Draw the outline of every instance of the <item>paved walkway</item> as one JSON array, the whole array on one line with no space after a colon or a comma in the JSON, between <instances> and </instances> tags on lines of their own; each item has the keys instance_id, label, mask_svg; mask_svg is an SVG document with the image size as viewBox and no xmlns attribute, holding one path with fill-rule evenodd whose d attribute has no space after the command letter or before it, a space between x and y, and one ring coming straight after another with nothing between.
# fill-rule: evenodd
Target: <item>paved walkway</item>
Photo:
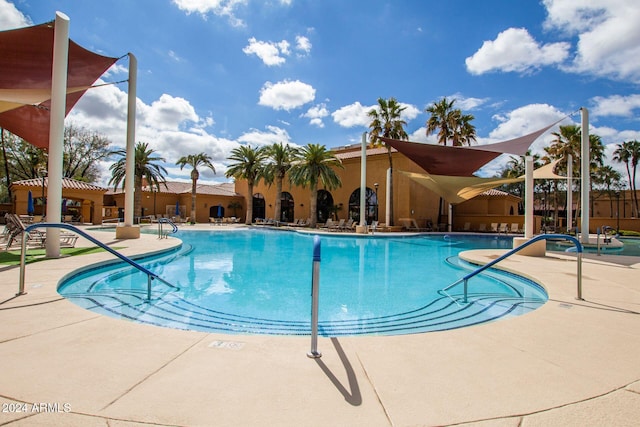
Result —
<instances>
[{"instance_id":1,"label":"paved walkway","mask_svg":"<svg viewBox=\"0 0 640 427\"><path fill-rule=\"evenodd\" d=\"M0 425L128 426L149 425L212 426L403 426L462 425L487 426L637 426L640 414L640 259L585 258L583 265L583 301L576 300L576 261L567 255L548 255L542 258L515 256L499 264L503 267L535 278L548 289L550 300L540 309L521 317L453 331L389 337L320 338L321 359L307 359L310 337L244 336L184 331L141 325L88 312L61 298L55 288L63 276L78 268L113 258L107 252L38 262L27 266L26 295L14 297L18 287L18 268L0 266ZM136 240L115 241L113 231L93 233L101 240L122 248L127 256L167 248L179 243L176 239L158 240L151 234ZM467 252L464 256L482 263L494 258L502 251L485 250Z\"/></svg>"}]
</instances>

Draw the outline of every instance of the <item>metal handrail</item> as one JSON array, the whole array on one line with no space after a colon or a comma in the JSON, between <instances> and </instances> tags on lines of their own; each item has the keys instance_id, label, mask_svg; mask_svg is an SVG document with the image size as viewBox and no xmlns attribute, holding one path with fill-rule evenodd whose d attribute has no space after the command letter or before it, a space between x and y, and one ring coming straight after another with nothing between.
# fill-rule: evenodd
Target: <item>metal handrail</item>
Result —
<instances>
[{"instance_id":1,"label":"metal handrail","mask_svg":"<svg viewBox=\"0 0 640 427\"><path fill-rule=\"evenodd\" d=\"M163 232L163 228L162 224L169 224L173 227L171 233L175 233L179 230L177 226L174 222L167 218L158 218L158 237L159 239L166 238L168 234L168 231L166 234Z\"/></svg>"},{"instance_id":2,"label":"metal handrail","mask_svg":"<svg viewBox=\"0 0 640 427\"><path fill-rule=\"evenodd\" d=\"M532 244L540 240L555 239L562 239L571 241L576 245L577 259L577 295L576 299L583 300L582 295L582 261L583 247L577 238L573 236L561 234L543 234L535 237L488 263L459 279L455 282L439 291L438 292L447 296L453 300L457 305L458 301L446 292L461 283L464 283L464 294L463 303L468 303L468 280L503 260Z\"/></svg>"},{"instance_id":3,"label":"metal handrail","mask_svg":"<svg viewBox=\"0 0 640 427\"><path fill-rule=\"evenodd\" d=\"M151 300L151 283L154 278L173 288L179 290L180 288L168 282L146 268L120 253L111 248L73 225L61 223L39 223L30 225L25 228L22 240L20 262L20 267L19 290L16 296L27 294L24 290L25 286L26 245L29 231L38 228L59 228L69 230L83 237L98 246L129 264L147 275L147 301Z\"/></svg>"}]
</instances>

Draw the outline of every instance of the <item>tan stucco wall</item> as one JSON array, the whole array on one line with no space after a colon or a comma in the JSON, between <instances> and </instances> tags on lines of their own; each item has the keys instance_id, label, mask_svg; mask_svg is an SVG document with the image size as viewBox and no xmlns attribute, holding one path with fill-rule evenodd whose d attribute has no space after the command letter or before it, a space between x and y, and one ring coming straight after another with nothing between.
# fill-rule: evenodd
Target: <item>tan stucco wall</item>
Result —
<instances>
[{"instance_id":1,"label":"tan stucco wall","mask_svg":"<svg viewBox=\"0 0 640 427\"><path fill-rule=\"evenodd\" d=\"M69 199L82 202L79 211L83 218L83 222L95 224L102 224L102 211L104 195L105 191L71 189L63 188L62 195L62 199ZM34 200L42 198L42 186L21 186L12 187L13 198L14 202L14 212L20 215L27 215L28 195L30 189ZM42 205L34 202L34 213L38 215L42 215Z\"/></svg>"}]
</instances>

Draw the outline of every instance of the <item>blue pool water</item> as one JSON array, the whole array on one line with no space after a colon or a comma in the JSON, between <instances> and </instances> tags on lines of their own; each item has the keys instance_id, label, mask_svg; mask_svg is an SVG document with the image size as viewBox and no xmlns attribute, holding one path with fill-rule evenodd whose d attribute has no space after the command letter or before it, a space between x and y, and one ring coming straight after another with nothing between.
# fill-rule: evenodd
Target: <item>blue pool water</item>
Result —
<instances>
[{"instance_id":1,"label":"blue pool water","mask_svg":"<svg viewBox=\"0 0 640 427\"><path fill-rule=\"evenodd\" d=\"M310 333L310 323L313 235L286 231L244 229L232 231L180 231L176 236L184 242L182 251L146 260L141 264L179 288L179 291L154 280L151 304L146 301L146 276L122 264L97 268L75 275L62 283L58 292L78 305L106 315L138 322L175 328L215 332L303 335ZM451 329L483 323L506 317L525 314L541 306L547 299L546 292L534 283L510 274L493 271L470 279L470 304L458 303L438 292L468 272L470 267L456 257L460 251L479 248L511 248L512 239L494 236L463 236L437 235L406 237L349 237L337 234L321 236L319 330L325 336L372 334L403 334ZM456 297L463 291L461 286L449 291Z\"/></svg>"},{"instance_id":2,"label":"blue pool water","mask_svg":"<svg viewBox=\"0 0 640 427\"><path fill-rule=\"evenodd\" d=\"M600 248L600 253L610 255L635 256L640 256L640 238L635 237L617 237L617 239L623 243L623 247L610 247L603 243ZM575 251L575 246L566 242L547 241L547 250L554 251L571 252ZM597 253L597 247L584 247L584 251L590 253Z\"/></svg>"}]
</instances>

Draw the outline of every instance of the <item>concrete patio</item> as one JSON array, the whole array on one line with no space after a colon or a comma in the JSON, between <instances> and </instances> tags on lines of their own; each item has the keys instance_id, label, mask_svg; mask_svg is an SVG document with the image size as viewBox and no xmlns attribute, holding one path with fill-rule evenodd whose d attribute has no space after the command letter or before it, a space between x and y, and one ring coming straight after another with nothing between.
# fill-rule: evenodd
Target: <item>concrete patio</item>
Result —
<instances>
[{"instance_id":1,"label":"concrete patio","mask_svg":"<svg viewBox=\"0 0 640 427\"><path fill-rule=\"evenodd\" d=\"M37 262L26 266L26 295L18 296L18 267L0 267L0 352L2 374L0 378L0 425L33 426L119 426L154 425L205 426L424 426L449 425L500 426L637 426L640 415L640 258L589 256L583 262L583 301L576 300L576 260L570 256L550 253L542 258L513 256L498 266L535 279L547 289L550 299L542 308L520 317L452 331L399 336L320 338L318 347L324 357L313 360L305 356L310 346L310 337L227 335L165 329L97 315L66 301L55 290L63 276L78 268L113 259L109 253L98 253ZM115 241L114 231L96 231L91 234L131 255L167 249L180 243L176 238L158 240L154 234L144 234L137 240ZM464 253L466 258L484 264L504 251L482 250ZM189 228L212 229L208 224Z\"/></svg>"}]
</instances>

